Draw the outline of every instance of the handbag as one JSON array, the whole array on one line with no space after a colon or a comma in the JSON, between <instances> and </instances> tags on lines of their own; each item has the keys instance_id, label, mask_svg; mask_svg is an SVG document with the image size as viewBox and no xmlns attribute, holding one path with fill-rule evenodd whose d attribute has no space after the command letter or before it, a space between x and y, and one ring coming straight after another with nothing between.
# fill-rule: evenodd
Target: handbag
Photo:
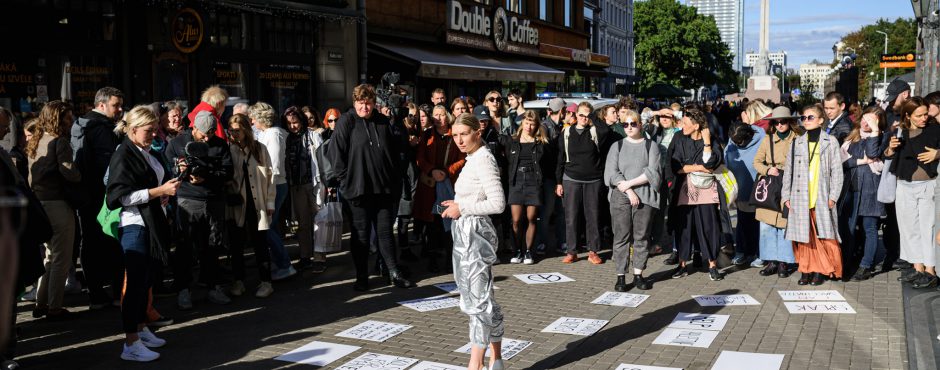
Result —
<instances>
[{"instance_id":1,"label":"handbag","mask_svg":"<svg viewBox=\"0 0 940 370\"><path fill-rule=\"evenodd\" d=\"M118 231L120 224L120 215L122 208L120 207L114 210L109 209L106 201L107 197L106 195L104 200L97 216L97 220L103 231L103 233L113 238L118 239Z\"/></svg>"},{"instance_id":2,"label":"handbag","mask_svg":"<svg viewBox=\"0 0 940 370\"><path fill-rule=\"evenodd\" d=\"M884 159L884 165L879 182L877 193L877 201L886 204L894 203L896 200L897 178L895 174L890 171L892 159ZM901 130L898 130L897 137L901 138Z\"/></svg>"},{"instance_id":3,"label":"handbag","mask_svg":"<svg viewBox=\"0 0 940 370\"><path fill-rule=\"evenodd\" d=\"M324 206L316 215L314 221L314 232L315 238L314 247L314 251L320 253L333 253L341 251L342 243L343 216L341 203L337 201L336 196L330 196Z\"/></svg>"},{"instance_id":4,"label":"handbag","mask_svg":"<svg viewBox=\"0 0 940 370\"><path fill-rule=\"evenodd\" d=\"M738 195L738 184L736 179L732 172L724 165L720 165L715 171L713 178L721 187L724 193L726 202L729 206L734 203Z\"/></svg>"},{"instance_id":5,"label":"handbag","mask_svg":"<svg viewBox=\"0 0 940 370\"><path fill-rule=\"evenodd\" d=\"M783 176L782 171L777 175L759 175L756 180L750 195L749 203L755 207L770 210L777 212L781 212L783 207L781 203L782 195L782 180ZM777 165L774 155L773 145L771 141L771 165L775 168Z\"/></svg>"}]
</instances>

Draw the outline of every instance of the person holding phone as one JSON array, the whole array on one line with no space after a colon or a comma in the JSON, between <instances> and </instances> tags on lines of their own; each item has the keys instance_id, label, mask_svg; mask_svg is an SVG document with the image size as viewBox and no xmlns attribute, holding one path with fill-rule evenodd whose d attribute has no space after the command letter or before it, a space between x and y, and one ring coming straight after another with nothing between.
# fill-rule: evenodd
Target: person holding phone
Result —
<instances>
[{"instance_id":1,"label":"person holding phone","mask_svg":"<svg viewBox=\"0 0 940 370\"><path fill-rule=\"evenodd\" d=\"M858 268L851 280L860 281L869 279L873 274L873 266L876 253L880 248L879 238L880 220L885 214L885 205L877 200L877 195L881 174L883 170L881 139L880 134L887 126L883 110L879 107L872 107L865 110L860 121L845 138L842 146L845 172L845 180L848 184L845 197L840 210L840 233L844 236L846 249L856 250L857 239L864 239L864 253ZM865 235L857 235L858 223L862 228Z\"/></svg>"}]
</instances>

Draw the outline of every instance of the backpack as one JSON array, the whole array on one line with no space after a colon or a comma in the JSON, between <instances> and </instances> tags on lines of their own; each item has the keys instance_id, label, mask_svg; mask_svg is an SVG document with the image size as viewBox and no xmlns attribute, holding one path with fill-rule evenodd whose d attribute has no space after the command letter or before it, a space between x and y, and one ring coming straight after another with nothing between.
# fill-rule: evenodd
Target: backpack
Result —
<instances>
[{"instance_id":1,"label":"backpack","mask_svg":"<svg viewBox=\"0 0 940 370\"><path fill-rule=\"evenodd\" d=\"M334 172L333 166L327 154L329 145L332 139L327 139L316 149L315 154L319 175L322 181L329 184L331 179L330 175Z\"/></svg>"}]
</instances>

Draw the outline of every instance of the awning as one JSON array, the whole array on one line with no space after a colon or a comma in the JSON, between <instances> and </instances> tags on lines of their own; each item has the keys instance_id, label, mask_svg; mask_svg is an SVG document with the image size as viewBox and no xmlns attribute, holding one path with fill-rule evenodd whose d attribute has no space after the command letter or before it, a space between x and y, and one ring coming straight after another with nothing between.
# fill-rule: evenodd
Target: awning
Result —
<instances>
[{"instance_id":1,"label":"awning","mask_svg":"<svg viewBox=\"0 0 940 370\"><path fill-rule=\"evenodd\" d=\"M370 51L381 51L371 49L375 48L394 54L395 59L406 59L418 65L417 75L422 77L444 79L502 81L507 80L531 82L562 82L564 77L564 72L550 68L531 62L520 60L507 60L447 51L432 50L408 45L401 45L382 42L370 42Z\"/></svg>"}]
</instances>

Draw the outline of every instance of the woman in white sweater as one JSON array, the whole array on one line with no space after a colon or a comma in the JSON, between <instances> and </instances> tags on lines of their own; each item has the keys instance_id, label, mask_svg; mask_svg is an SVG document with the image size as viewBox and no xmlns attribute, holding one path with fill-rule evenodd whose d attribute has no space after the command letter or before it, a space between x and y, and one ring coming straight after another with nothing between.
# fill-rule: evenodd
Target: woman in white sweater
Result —
<instances>
[{"instance_id":1,"label":"woman in white sweater","mask_svg":"<svg viewBox=\"0 0 940 370\"><path fill-rule=\"evenodd\" d=\"M490 369L504 369L501 357L501 341L504 330L502 311L494 299L492 266L497 259L496 252L498 237L489 215L501 213L505 207L505 198L499 175L499 171L495 158L482 143L479 121L472 114L464 113L457 117L452 129L453 138L460 151L467 154L466 162L455 184L455 200L442 202L446 209L441 216L454 219L452 226L453 248L453 269L460 296L460 306L462 311L470 316L471 355L468 370L484 369L483 360L487 347L491 348Z\"/></svg>"}]
</instances>

